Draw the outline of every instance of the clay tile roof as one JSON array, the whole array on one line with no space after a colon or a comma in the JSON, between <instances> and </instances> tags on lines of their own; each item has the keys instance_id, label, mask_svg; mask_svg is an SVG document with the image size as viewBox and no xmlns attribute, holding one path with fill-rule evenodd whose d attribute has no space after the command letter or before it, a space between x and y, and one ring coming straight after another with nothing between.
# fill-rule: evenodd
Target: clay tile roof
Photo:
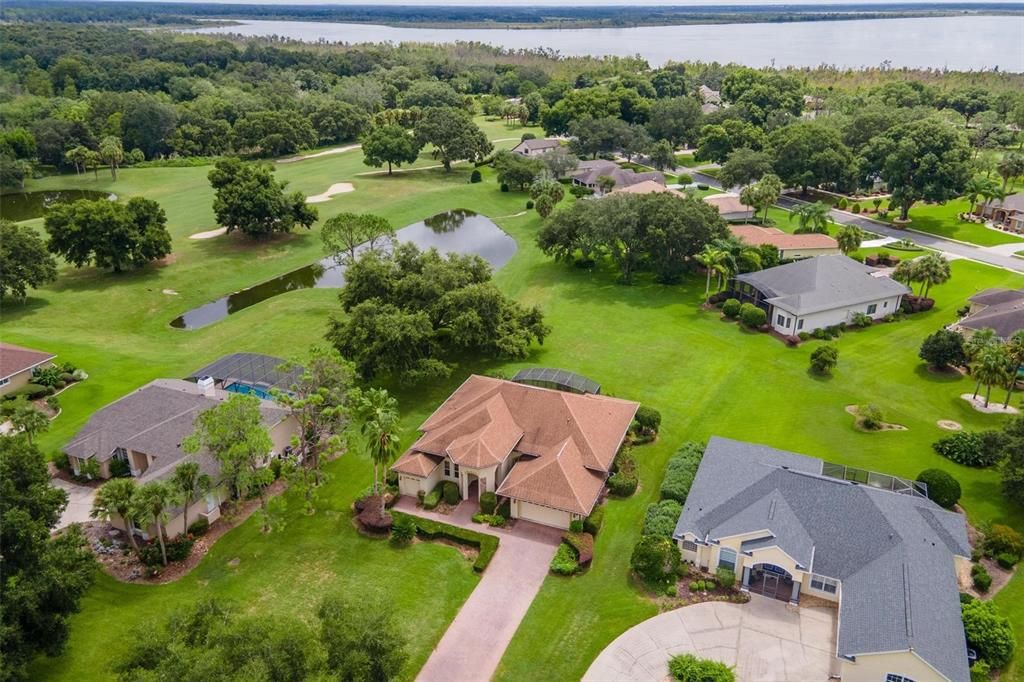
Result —
<instances>
[{"instance_id":1,"label":"clay tile roof","mask_svg":"<svg viewBox=\"0 0 1024 682\"><path fill-rule=\"evenodd\" d=\"M54 354L22 347L7 343L0 343L0 379L7 378L31 369L55 358Z\"/></svg>"},{"instance_id":2,"label":"clay tile roof","mask_svg":"<svg viewBox=\"0 0 1024 682\"><path fill-rule=\"evenodd\" d=\"M579 449L571 438L567 438L557 453L551 456L519 460L498 489L496 494L587 516L592 509L604 485L605 477L582 466L582 460Z\"/></svg>"},{"instance_id":3,"label":"clay tile roof","mask_svg":"<svg viewBox=\"0 0 1024 682\"><path fill-rule=\"evenodd\" d=\"M716 207L720 214L727 214L747 212L752 212L754 208L743 203L737 195L731 194L718 194L704 197L703 201L708 204Z\"/></svg>"},{"instance_id":4,"label":"clay tile roof","mask_svg":"<svg viewBox=\"0 0 1024 682\"><path fill-rule=\"evenodd\" d=\"M675 189L669 188L661 184L654 180L644 180L638 183L618 188L613 191L612 194L636 194L667 193L679 196L685 196L684 194Z\"/></svg>"},{"instance_id":5,"label":"clay tile roof","mask_svg":"<svg viewBox=\"0 0 1024 682\"><path fill-rule=\"evenodd\" d=\"M442 460L440 456L430 455L412 450L409 450L401 456L398 460L392 467L392 469L401 473L406 473L421 477L426 477L431 473Z\"/></svg>"},{"instance_id":6,"label":"clay tile roof","mask_svg":"<svg viewBox=\"0 0 1024 682\"><path fill-rule=\"evenodd\" d=\"M729 227L731 233L745 243L751 246L772 245L781 250L790 249L838 249L838 242L828 235L816 233L800 234L790 234L776 228L768 228L755 225L733 225Z\"/></svg>"}]
</instances>

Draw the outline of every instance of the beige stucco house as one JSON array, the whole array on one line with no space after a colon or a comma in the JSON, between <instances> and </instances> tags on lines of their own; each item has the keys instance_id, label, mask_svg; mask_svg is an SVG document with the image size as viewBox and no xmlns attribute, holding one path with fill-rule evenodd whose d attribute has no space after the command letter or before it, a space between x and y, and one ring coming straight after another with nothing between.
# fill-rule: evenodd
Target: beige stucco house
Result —
<instances>
[{"instance_id":1,"label":"beige stucco house","mask_svg":"<svg viewBox=\"0 0 1024 682\"><path fill-rule=\"evenodd\" d=\"M744 204L738 195L729 193L724 193L720 194L710 195L703 198L704 202L715 207L723 219L729 222L748 222L754 218L755 209L751 206Z\"/></svg>"},{"instance_id":2,"label":"beige stucco house","mask_svg":"<svg viewBox=\"0 0 1024 682\"><path fill-rule=\"evenodd\" d=\"M979 215L991 220L996 224L1008 230L1024 234L1024 191L1008 196L1001 200L994 200L990 202L985 202L977 205L975 211Z\"/></svg>"},{"instance_id":3,"label":"beige stucco house","mask_svg":"<svg viewBox=\"0 0 1024 682\"><path fill-rule=\"evenodd\" d=\"M841 253L836 240L825 234L816 233L798 234L787 233L777 228L747 224L729 225L730 233L749 246L758 247L764 245L771 245L778 249L780 260L796 260L824 255L835 255Z\"/></svg>"},{"instance_id":4,"label":"beige stucco house","mask_svg":"<svg viewBox=\"0 0 1024 682\"><path fill-rule=\"evenodd\" d=\"M7 343L0 343L0 396L6 395L18 390L31 382L32 373L34 369L50 364L56 356L50 353L26 348Z\"/></svg>"},{"instance_id":5,"label":"beige stucco house","mask_svg":"<svg viewBox=\"0 0 1024 682\"><path fill-rule=\"evenodd\" d=\"M967 646L960 614L959 575L969 575L970 550L964 517L930 502L923 484L846 467L764 446L716 437L709 441L674 534L684 559L709 571L726 568L735 572L743 590L795 604L808 595L836 603L838 612L837 663L843 682L939 681L962 682L969 679Z\"/></svg>"},{"instance_id":6,"label":"beige stucco house","mask_svg":"<svg viewBox=\"0 0 1024 682\"><path fill-rule=\"evenodd\" d=\"M565 529L574 521L587 517L599 499L615 457L640 405L634 402L597 395L570 393L486 377L472 375L418 428L422 434L391 468L398 473L400 494L411 496L430 492L443 480L457 483L463 499L477 500L484 491L495 492L499 498L511 500L511 517Z\"/></svg>"},{"instance_id":7,"label":"beige stucco house","mask_svg":"<svg viewBox=\"0 0 1024 682\"><path fill-rule=\"evenodd\" d=\"M985 329L992 329L1000 340L1006 341L1017 332L1024 329L1024 289L1015 290L1000 288L991 288L979 292L968 299L969 307L968 314L949 327L969 338L976 332Z\"/></svg>"}]
</instances>

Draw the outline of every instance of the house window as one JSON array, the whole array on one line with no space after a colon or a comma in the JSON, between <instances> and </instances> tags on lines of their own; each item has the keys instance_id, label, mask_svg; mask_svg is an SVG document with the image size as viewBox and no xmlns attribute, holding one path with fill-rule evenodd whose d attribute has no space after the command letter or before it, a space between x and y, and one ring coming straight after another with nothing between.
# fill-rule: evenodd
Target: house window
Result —
<instances>
[{"instance_id":1,"label":"house window","mask_svg":"<svg viewBox=\"0 0 1024 682\"><path fill-rule=\"evenodd\" d=\"M780 314L778 315L777 316L777 323L779 326L783 326L785 322L785 318Z\"/></svg>"},{"instance_id":2,"label":"house window","mask_svg":"<svg viewBox=\"0 0 1024 682\"><path fill-rule=\"evenodd\" d=\"M902 675L891 673L886 674L884 682L915 682L912 678Z\"/></svg>"},{"instance_id":3,"label":"house window","mask_svg":"<svg viewBox=\"0 0 1024 682\"><path fill-rule=\"evenodd\" d=\"M797 321L797 330L802 330L804 325L804 320L802 319Z\"/></svg>"},{"instance_id":4,"label":"house window","mask_svg":"<svg viewBox=\"0 0 1024 682\"><path fill-rule=\"evenodd\" d=\"M787 329L791 327L791 322L792 322L791 318L787 318L785 322L785 326Z\"/></svg>"},{"instance_id":5,"label":"house window","mask_svg":"<svg viewBox=\"0 0 1024 682\"><path fill-rule=\"evenodd\" d=\"M868 315L875 314L877 310L877 304L870 304L867 309L867 313Z\"/></svg>"},{"instance_id":6,"label":"house window","mask_svg":"<svg viewBox=\"0 0 1024 682\"><path fill-rule=\"evenodd\" d=\"M0 379L0 386L3 386L8 384L10 380L9 376L4 378Z\"/></svg>"},{"instance_id":7,"label":"house window","mask_svg":"<svg viewBox=\"0 0 1024 682\"><path fill-rule=\"evenodd\" d=\"M831 594L837 593L838 583L836 580L819 575L811 575L811 588Z\"/></svg>"},{"instance_id":8,"label":"house window","mask_svg":"<svg viewBox=\"0 0 1024 682\"><path fill-rule=\"evenodd\" d=\"M887 308L888 306L888 302L886 301L884 302L883 303L883 308Z\"/></svg>"},{"instance_id":9,"label":"house window","mask_svg":"<svg viewBox=\"0 0 1024 682\"><path fill-rule=\"evenodd\" d=\"M686 551L697 552L697 545L695 542L688 540L684 540L682 543L682 549Z\"/></svg>"},{"instance_id":10,"label":"house window","mask_svg":"<svg viewBox=\"0 0 1024 682\"><path fill-rule=\"evenodd\" d=\"M726 568L735 572L737 554L735 550L728 548L721 548L719 554L718 568Z\"/></svg>"},{"instance_id":11,"label":"house window","mask_svg":"<svg viewBox=\"0 0 1024 682\"><path fill-rule=\"evenodd\" d=\"M119 447L115 449L112 458L118 460L123 461L127 461L128 457L127 452L124 448Z\"/></svg>"},{"instance_id":12,"label":"house window","mask_svg":"<svg viewBox=\"0 0 1024 682\"><path fill-rule=\"evenodd\" d=\"M451 477L451 464L450 460L446 459L444 461L444 477Z\"/></svg>"}]
</instances>

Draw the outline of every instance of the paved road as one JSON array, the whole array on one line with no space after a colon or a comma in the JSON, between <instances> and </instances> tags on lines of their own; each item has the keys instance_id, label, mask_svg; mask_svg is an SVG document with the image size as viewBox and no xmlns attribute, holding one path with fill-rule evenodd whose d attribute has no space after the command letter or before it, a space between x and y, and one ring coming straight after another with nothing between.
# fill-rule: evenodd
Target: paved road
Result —
<instances>
[{"instance_id":1,"label":"paved road","mask_svg":"<svg viewBox=\"0 0 1024 682\"><path fill-rule=\"evenodd\" d=\"M884 236L899 239L908 239L921 246L968 259L1020 273L1024 273L1024 260L1009 255L1007 247L979 247L929 234L896 228L883 222L833 209L830 214L834 222L845 225L855 225L865 230ZM715 178L695 171L692 175L695 181L720 189L721 185ZM791 196L784 196L776 203L779 207L789 210L799 207L803 202ZM1024 251L1024 241L1018 247Z\"/></svg>"},{"instance_id":2,"label":"paved road","mask_svg":"<svg viewBox=\"0 0 1024 682\"><path fill-rule=\"evenodd\" d=\"M659 682L667 678L667 663L672 656L685 653L720 661L734 667L738 682L825 682L829 679L834 659L836 623L836 610L825 607L790 607L785 603L757 595L751 595L751 602L744 604L709 602L688 606L658 615L629 629L602 651L583 677L583 682Z\"/></svg>"},{"instance_id":3,"label":"paved road","mask_svg":"<svg viewBox=\"0 0 1024 682\"><path fill-rule=\"evenodd\" d=\"M506 649L544 580L562 535L562 531L519 520L512 529L492 529L470 522L477 505L468 501L461 504L454 514L447 516L418 509L410 498L403 497L396 506L398 510L481 532L488 532L500 537L500 546L478 584L456 616L416 678L417 682L485 682L491 679Z\"/></svg>"}]
</instances>

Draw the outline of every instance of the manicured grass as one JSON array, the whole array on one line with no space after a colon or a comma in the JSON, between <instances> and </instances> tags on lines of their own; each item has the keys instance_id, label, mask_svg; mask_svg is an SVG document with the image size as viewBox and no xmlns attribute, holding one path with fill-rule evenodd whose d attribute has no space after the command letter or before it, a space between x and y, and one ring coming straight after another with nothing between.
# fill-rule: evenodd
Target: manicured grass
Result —
<instances>
[{"instance_id":1,"label":"manicured grass","mask_svg":"<svg viewBox=\"0 0 1024 682\"><path fill-rule=\"evenodd\" d=\"M692 168L702 164L704 162L696 160L692 153L686 153L682 154L677 154L675 158L678 165L683 167Z\"/></svg>"},{"instance_id":2,"label":"manicured grass","mask_svg":"<svg viewBox=\"0 0 1024 682\"><path fill-rule=\"evenodd\" d=\"M980 224L960 221L957 214L968 212L971 207L966 199L958 199L944 204L933 204L917 203L911 208L909 215L912 221L907 227L939 236L984 246L1024 242L1024 238L1005 232L992 229ZM889 215L889 223L899 214L892 211Z\"/></svg>"},{"instance_id":3,"label":"manicured grass","mask_svg":"<svg viewBox=\"0 0 1024 682\"><path fill-rule=\"evenodd\" d=\"M1000 492L997 472L961 468L935 455L929 445L944 434L934 422L952 418L971 430L999 426L1001 417L976 413L958 395L971 389L968 379L934 376L915 357L922 338L954 319L954 311L974 292L992 286L1023 286L1024 278L966 261L953 262L953 281L935 289L936 309L904 321L849 333L837 342L841 355L835 376L826 380L808 375L808 357L817 341L792 350L767 335L748 333L699 308L705 281L697 276L674 286L657 285L644 276L632 287L620 286L609 265L590 273L543 257L534 241L541 222L534 211L521 216L526 195L500 192L488 168L483 183L469 184L469 165L447 174L437 169L368 177L359 151L279 166L278 174L306 193L320 192L334 182L352 181L357 190L319 205L321 220L340 211L373 211L401 226L446 209L467 207L492 217L519 242L519 252L494 278L502 289L526 305L540 304L553 331L525 362L466 362L448 379L416 387L397 387L407 443L422 420L472 371L511 374L523 366L562 366L600 381L606 394L636 399L659 409L664 417L660 440L637 450L642 489L632 499L610 502L593 565L582 577L548 577L500 666L498 679L577 680L604 645L656 609L629 584L628 563L646 504L656 499L665 460L682 441L719 435L764 443L857 466L912 477L927 466L952 471L964 488L963 502L973 522L996 520L1024 529L1024 510L1008 508ZM187 332L169 329L168 321L190 307L315 260L321 253L317 229L257 245L233 236L197 243L186 235L214 227L206 168L126 170L119 179L66 176L30 182L28 188L93 187L157 198L167 210L175 248L174 263L116 277L103 272L64 270L60 281L32 295L27 305L5 309L1 328L7 341L48 349L88 370L92 378L61 396L65 411L41 443L53 452L99 407L157 376L182 376L225 353L248 350L289 357L322 340L328 315L340 310L333 290L303 290L270 299L203 329ZM389 592L413 641L406 677L412 677L475 582L470 565L449 547L421 544L402 551L361 538L351 527L346 509L369 479L369 461L352 454L329 466L333 478L323 494L321 513L307 518L293 499L284 530L265 538L251 522L227 535L192 575L168 587L126 586L102 577L73 620L69 650L57 660L40 662L34 671L39 679L110 679L108 665L131 632L200 595L224 595L260 612L308 615L318 596L330 590ZM878 403L888 421L907 425L908 431L867 434L855 430L845 404ZM1020 631L1024 625L1020 577L1001 601ZM237 570L225 565L234 556L242 560Z\"/></svg>"}]
</instances>

